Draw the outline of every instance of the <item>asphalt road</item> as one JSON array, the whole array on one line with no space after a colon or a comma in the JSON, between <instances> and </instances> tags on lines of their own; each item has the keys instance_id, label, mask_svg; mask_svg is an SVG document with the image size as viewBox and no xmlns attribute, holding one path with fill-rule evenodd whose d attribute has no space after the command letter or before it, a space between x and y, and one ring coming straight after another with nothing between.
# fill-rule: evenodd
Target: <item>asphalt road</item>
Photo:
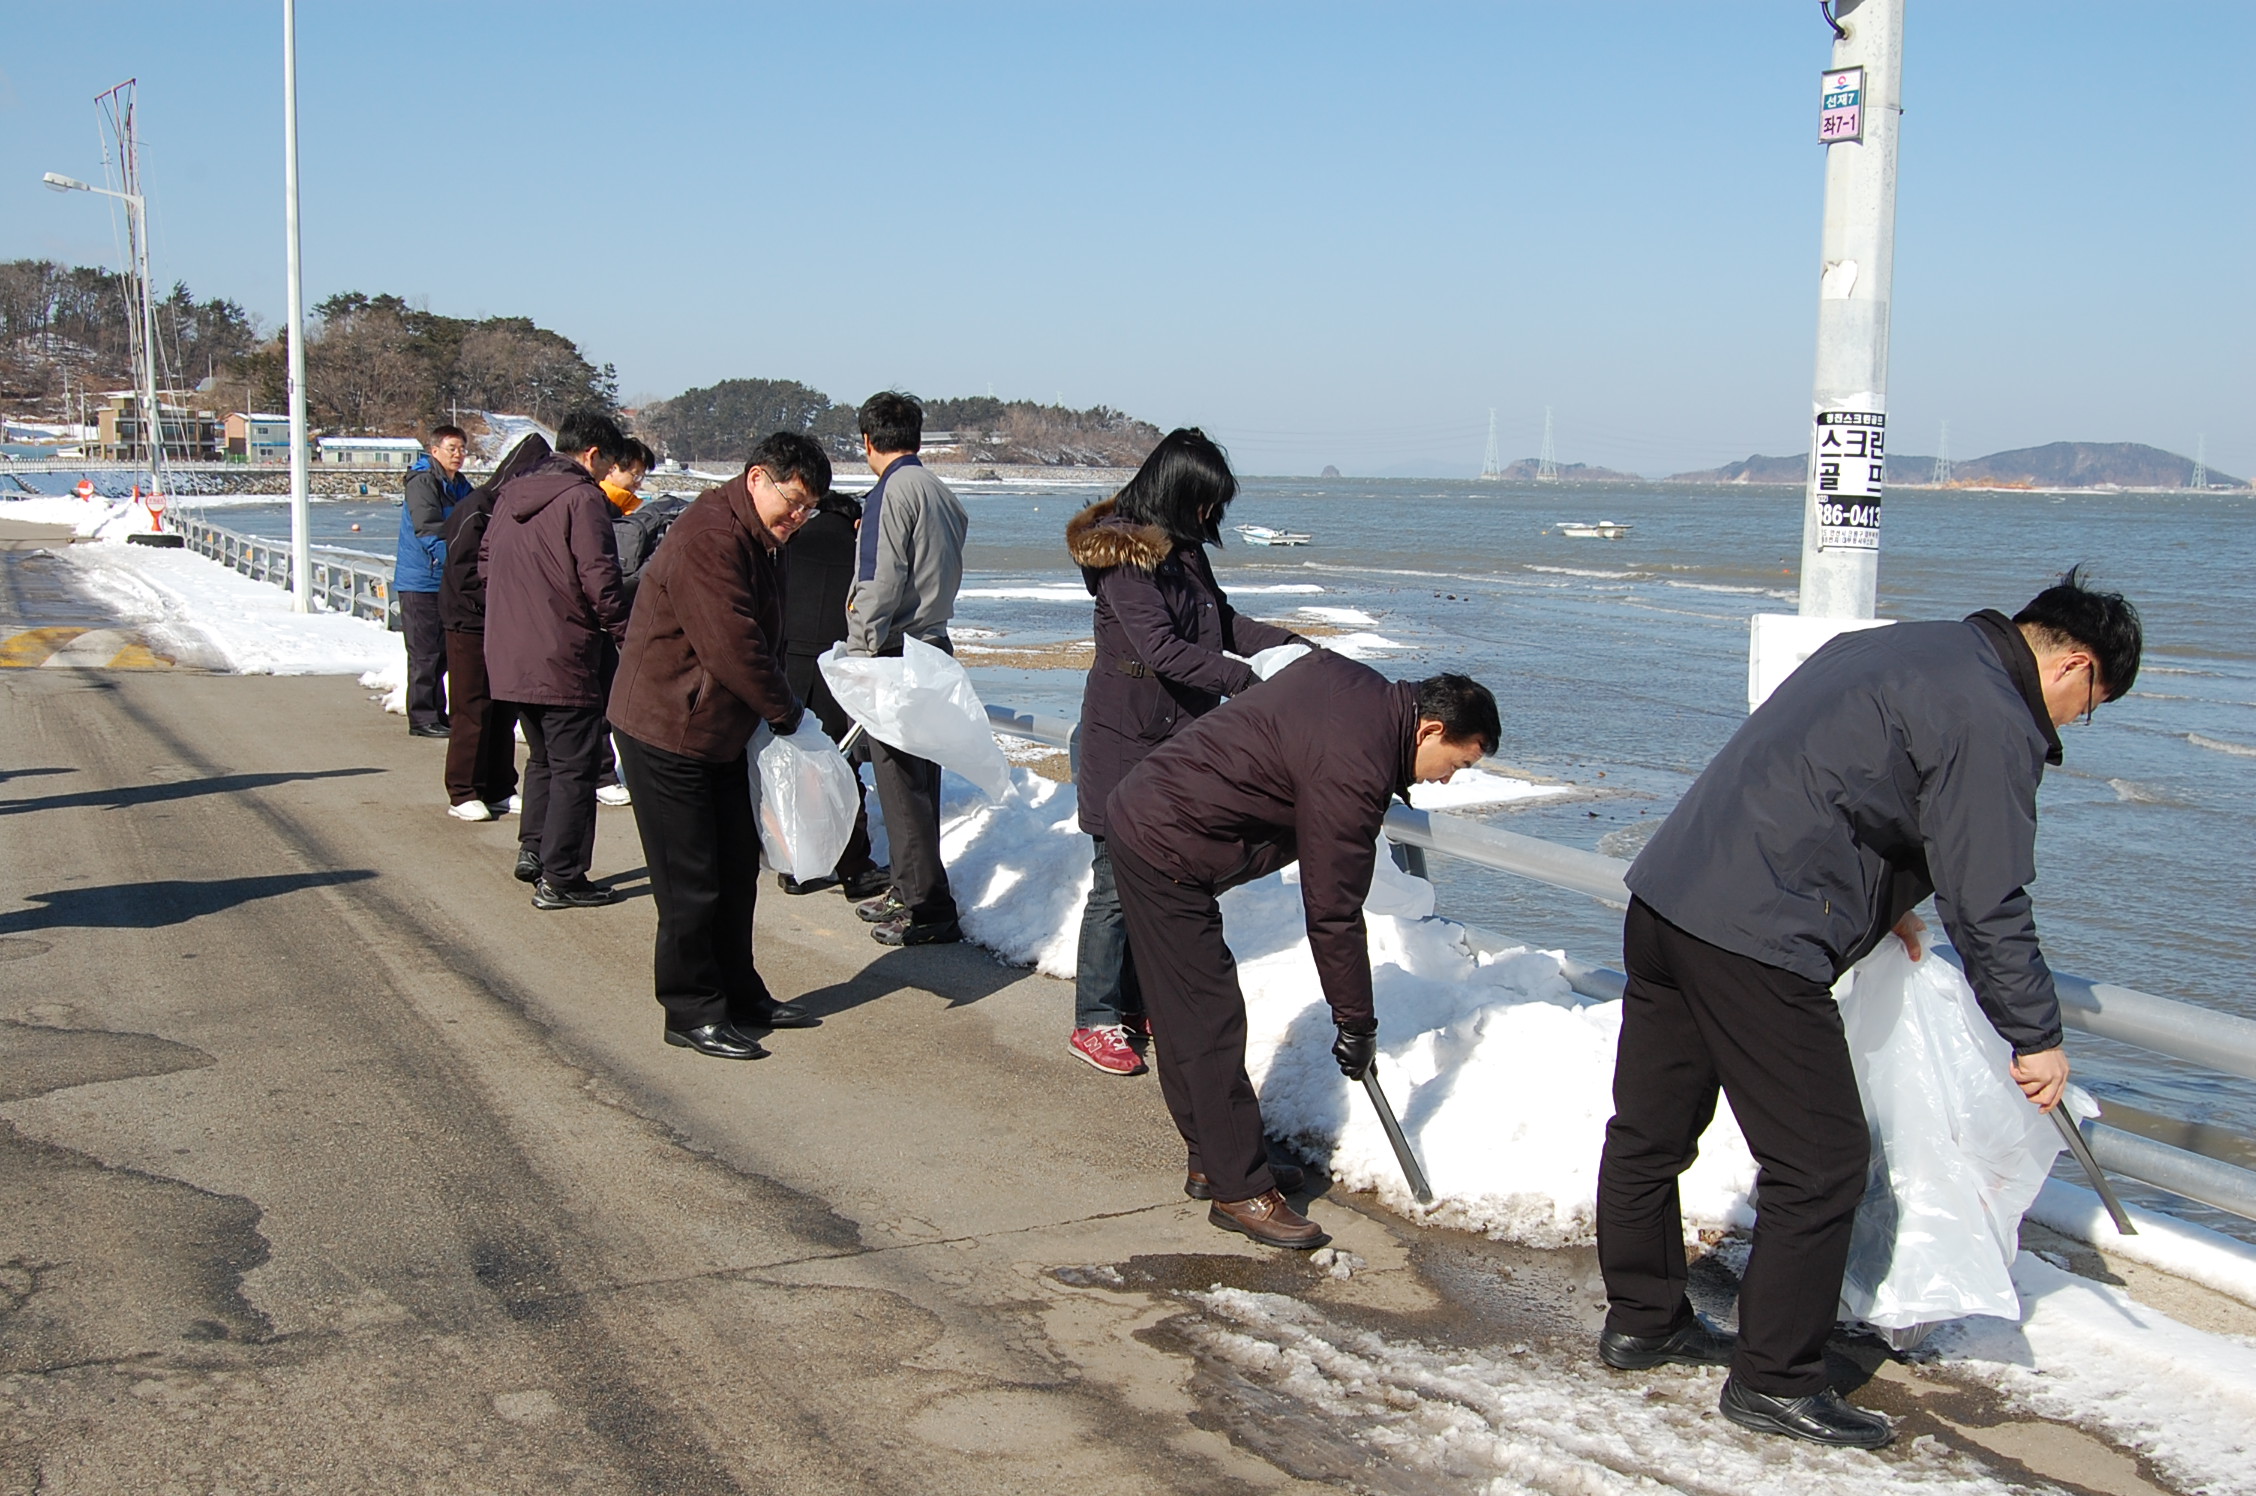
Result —
<instances>
[{"instance_id":1,"label":"asphalt road","mask_svg":"<svg viewBox=\"0 0 2256 1496\"><path fill-rule=\"evenodd\" d=\"M1583 1364L1598 1311L1590 1254L1517 1252L1320 1199L1310 1208L1365 1265L1347 1281L1214 1230L1180 1192L1183 1157L1150 1078L1107 1079L1066 1057L1070 987L1001 966L973 947L884 951L836 895L762 898L757 946L770 985L824 1015L821 1029L773 1035L771 1059L731 1065L663 1046L647 966L654 917L629 810L603 811L594 874L622 895L610 909L539 913L510 874L516 821L467 826L444 817L439 743L411 739L349 679L234 677L164 669L0 669L0 1492L1081 1492L1476 1489L1376 1462L1344 1421L1199 1358L1179 1291L1223 1283L1290 1293L1338 1320L1470 1347L1518 1343ZM1877 1359L1862 1398L1905 1415L1908 1429L2083 1490L2152 1491L2131 1460L2074 1431L2010 1420L1966 1397L1923 1413L1936 1391Z\"/></svg>"}]
</instances>

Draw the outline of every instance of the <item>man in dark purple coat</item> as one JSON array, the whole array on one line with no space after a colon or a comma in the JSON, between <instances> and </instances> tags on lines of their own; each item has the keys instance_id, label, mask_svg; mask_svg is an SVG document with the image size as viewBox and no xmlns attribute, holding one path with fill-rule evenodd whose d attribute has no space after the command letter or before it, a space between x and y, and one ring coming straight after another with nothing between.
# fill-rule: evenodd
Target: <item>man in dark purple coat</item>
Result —
<instances>
[{"instance_id":1,"label":"man in dark purple coat","mask_svg":"<svg viewBox=\"0 0 2256 1496\"><path fill-rule=\"evenodd\" d=\"M1268 1164L1259 1103L1245 1068L1246 1014L1218 902L1221 893L1298 861L1309 945L1340 1035L1333 1052L1349 1079L1361 1080L1375 1056L1377 1027L1363 914L1387 805L1415 782L1443 781L1495 749L1501 731L1490 691L1460 674L1397 683L1342 655L1318 649L1218 707L1131 769L1109 799L1106 820L1116 881L1154 1034L1162 1092L1190 1151L1187 1193L1212 1200L1211 1222L1268 1244L1312 1250L1329 1237L1285 1201Z\"/></svg>"},{"instance_id":2,"label":"man in dark purple coat","mask_svg":"<svg viewBox=\"0 0 2256 1496\"><path fill-rule=\"evenodd\" d=\"M603 727L602 653L604 637L623 639L627 620L609 503L592 474L607 471L627 444L617 424L598 412L581 411L565 418L552 455L502 487L480 546L486 608L485 655L491 695L522 722L530 754L523 778L520 851L515 876L534 885L533 904L546 911L609 904L610 892L587 881L595 831L597 758Z\"/></svg>"}]
</instances>

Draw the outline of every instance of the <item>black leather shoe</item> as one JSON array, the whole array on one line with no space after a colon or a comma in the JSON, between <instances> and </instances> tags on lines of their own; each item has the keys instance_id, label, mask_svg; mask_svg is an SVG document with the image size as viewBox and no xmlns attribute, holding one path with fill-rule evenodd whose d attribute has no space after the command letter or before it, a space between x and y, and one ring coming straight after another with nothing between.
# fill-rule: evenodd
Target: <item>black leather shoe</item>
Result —
<instances>
[{"instance_id":1,"label":"black leather shoe","mask_svg":"<svg viewBox=\"0 0 2256 1496\"><path fill-rule=\"evenodd\" d=\"M791 1004L770 1001L748 1007L743 1017L732 1016L730 1023L741 1029L806 1029L820 1026L823 1020L802 1008Z\"/></svg>"},{"instance_id":2,"label":"black leather shoe","mask_svg":"<svg viewBox=\"0 0 2256 1496\"><path fill-rule=\"evenodd\" d=\"M1300 1193L1306 1186L1306 1175L1303 1169L1294 1165L1271 1160L1269 1166L1275 1189L1288 1196ZM1195 1200L1209 1200L1213 1198L1210 1181L1204 1173L1187 1170L1183 1193Z\"/></svg>"},{"instance_id":3,"label":"black leather shoe","mask_svg":"<svg viewBox=\"0 0 2256 1496\"><path fill-rule=\"evenodd\" d=\"M445 724L434 723L410 726L408 732L411 737L433 739L448 739L451 735L450 727Z\"/></svg>"},{"instance_id":4,"label":"black leather shoe","mask_svg":"<svg viewBox=\"0 0 2256 1496\"><path fill-rule=\"evenodd\" d=\"M1735 1337L1716 1330L1695 1316L1676 1330L1661 1336L1639 1336L1605 1330L1599 1338L1599 1353L1605 1364L1617 1370L1633 1371L1650 1369L1665 1364L1729 1366L1736 1346Z\"/></svg>"},{"instance_id":5,"label":"black leather shoe","mask_svg":"<svg viewBox=\"0 0 2256 1496\"><path fill-rule=\"evenodd\" d=\"M667 1045L688 1048L710 1057L739 1060L751 1060L766 1056L769 1052L749 1036L742 1033L732 1024L724 1022L687 1029L666 1028L664 1035Z\"/></svg>"},{"instance_id":6,"label":"black leather shoe","mask_svg":"<svg viewBox=\"0 0 2256 1496\"><path fill-rule=\"evenodd\" d=\"M871 936L880 944L897 947L958 943L964 938L959 924L955 919L917 923L905 913L900 916L873 926Z\"/></svg>"},{"instance_id":7,"label":"black leather shoe","mask_svg":"<svg viewBox=\"0 0 2256 1496\"><path fill-rule=\"evenodd\" d=\"M889 885L883 893L855 905L855 914L866 923L878 924L908 915L908 907L894 894Z\"/></svg>"},{"instance_id":8,"label":"black leather shoe","mask_svg":"<svg viewBox=\"0 0 2256 1496\"><path fill-rule=\"evenodd\" d=\"M1774 1397L1741 1387L1735 1377L1726 1380L1719 1402L1719 1410L1728 1420L1752 1430L1785 1435L1832 1446L1871 1449L1887 1445L1893 1438L1893 1427L1885 1416L1849 1405L1829 1388L1811 1395L1789 1398Z\"/></svg>"},{"instance_id":9,"label":"black leather shoe","mask_svg":"<svg viewBox=\"0 0 2256 1496\"><path fill-rule=\"evenodd\" d=\"M848 900L858 903L887 893L891 886L890 868L874 868L868 871L848 876L839 885L841 891Z\"/></svg>"},{"instance_id":10,"label":"black leather shoe","mask_svg":"<svg viewBox=\"0 0 2256 1496\"><path fill-rule=\"evenodd\" d=\"M527 883L537 883L542 875L542 863L538 854L521 849L516 860L513 876L519 881Z\"/></svg>"},{"instance_id":11,"label":"black leather shoe","mask_svg":"<svg viewBox=\"0 0 2256 1496\"><path fill-rule=\"evenodd\" d=\"M838 886L839 880L828 876L800 880L787 873L777 873L778 888L786 895L799 896L820 892Z\"/></svg>"},{"instance_id":12,"label":"black leather shoe","mask_svg":"<svg viewBox=\"0 0 2256 1496\"><path fill-rule=\"evenodd\" d=\"M608 906L614 901L611 892L584 881L560 887L543 876L535 884L531 902L536 909L557 910Z\"/></svg>"}]
</instances>

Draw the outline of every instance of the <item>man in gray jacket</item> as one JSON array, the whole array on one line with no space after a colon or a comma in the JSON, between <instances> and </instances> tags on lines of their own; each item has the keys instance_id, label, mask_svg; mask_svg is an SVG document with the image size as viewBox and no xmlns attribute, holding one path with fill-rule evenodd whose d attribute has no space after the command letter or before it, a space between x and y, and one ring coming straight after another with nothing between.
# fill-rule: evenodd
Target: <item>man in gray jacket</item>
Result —
<instances>
[{"instance_id":1,"label":"man in gray jacket","mask_svg":"<svg viewBox=\"0 0 2256 1496\"><path fill-rule=\"evenodd\" d=\"M857 656L900 656L908 636L952 653L947 627L960 585L967 516L952 490L920 464L922 409L912 397L890 390L871 397L858 412L866 459L878 481L866 497L859 531L856 577L848 597L846 651ZM855 906L877 941L894 947L960 941L957 912L939 850L940 766L867 738L890 849L892 884L886 893Z\"/></svg>"},{"instance_id":2,"label":"man in gray jacket","mask_svg":"<svg viewBox=\"0 0 2256 1496\"><path fill-rule=\"evenodd\" d=\"M2063 755L2056 729L2131 688L2143 646L2137 611L2120 595L2089 590L2073 570L2010 620L1991 610L1954 622L1909 623L1842 634L1818 651L1758 708L1711 763L1631 868L1624 946L1628 979L1598 1199L1598 1251L1610 1302L1600 1357L1621 1371L1673 1362L1729 1364L1720 1411L1743 1426L1839 1445L1875 1447L1892 1437L1886 1419L1843 1403L1827 1380L1825 1359L1857 1206L1867 1187L1869 1137L1832 984L1894 929L1917 956L1916 904L1932 893L1986 1016L2013 1048L2012 1074L2034 1105L2050 1110L2067 1080L2058 1002L2031 916L2038 781ZM1703 1326L1689 1304L1677 1183L1713 1113L1720 1087L1760 1167L1753 1248L1741 1281L1737 1343Z\"/></svg>"}]
</instances>

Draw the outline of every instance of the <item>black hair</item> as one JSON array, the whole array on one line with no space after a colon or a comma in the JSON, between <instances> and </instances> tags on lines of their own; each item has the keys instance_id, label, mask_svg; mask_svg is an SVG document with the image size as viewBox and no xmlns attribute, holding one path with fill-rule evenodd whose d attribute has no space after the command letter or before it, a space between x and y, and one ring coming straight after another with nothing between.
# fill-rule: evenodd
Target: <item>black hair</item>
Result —
<instances>
[{"instance_id":1,"label":"black hair","mask_svg":"<svg viewBox=\"0 0 2256 1496\"><path fill-rule=\"evenodd\" d=\"M2114 701L2129 691L2137 676L2143 648L2143 626L2136 607L2119 593L2095 590L2087 585L2082 564L2071 568L2056 584L2041 591L2011 621L2034 629L2043 641L2055 648L2080 647L2095 655L2104 701Z\"/></svg>"},{"instance_id":2,"label":"black hair","mask_svg":"<svg viewBox=\"0 0 2256 1496\"><path fill-rule=\"evenodd\" d=\"M1417 682L1417 708L1419 719L1441 722L1445 738L1456 743L1477 738L1484 754L1494 754L1500 741L1501 723L1495 698L1485 686L1461 674L1445 673Z\"/></svg>"},{"instance_id":3,"label":"black hair","mask_svg":"<svg viewBox=\"0 0 2256 1496\"><path fill-rule=\"evenodd\" d=\"M764 470L775 484L784 485L796 479L802 481L809 494L818 498L829 491L832 475L831 464L820 443L810 436L795 432L775 432L756 445L746 460L746 472L756 466Z\"/></svg>"},{"instance_id":4,"label":"black hair","mask_svg":"<svg viewBox=\"0 0 2256 1496\"><path fill-rule=\"evenodd\" d=\"M452 424L440 424L433 427L429 434L428 445L435 446L442 441L450 438L462 441L467 447L468 441L467 433L460 427Z\"/></svg>"},{"instance_id":5,"label":"black hair","mask_svg":"<svg viewBox=\"0 0 2256 1496\"><path fill-rule=\"evenodd\" d=\"M1178 544L1220 544L1220 523L1226 508L1239 490L1225 452L1198 428L1178 428L1163 438L1142 463L1134 477L1116 494L1116 513L1124 519L1161 528Z\"/></svg>"},{"instance_id":6,"label":"black hair","mask_svg":"<svg viewBox=\"0 0 2256 1496\"><path fill-rule=\"evenodd\" d=\"M612 466L623 468L629 467L638 468L647 473L656 468L658 459L652 448L640 439L632 436L626 436L621 449L612 459Z\"/></svg>"},{"instance_id":7,"label":"black hair","mask_svg":"<svg viewBox=\"0 0 2256 1496\"><path fill-rule=\"evenodd\" d=\"M614 420L602 411L589 407L570 412L560 425L554 442L557 453L574 456L591 448L597 449L599 464L617 465L628 439ZM597 471L599 476L605 469L599 465Z\"/></svg>"},{"instance_id":8,"label":"black hair","mask_svg":"<svg viewBox=\"0 0 2256 1496\"><path fill-rule=\"evenodd\" d=\"M900 391L882 391L864 402L858 412L859 430L876 451L885 453L916 452L921 446L923 408L914 396Z\"/></svg>"}]
</instances>

